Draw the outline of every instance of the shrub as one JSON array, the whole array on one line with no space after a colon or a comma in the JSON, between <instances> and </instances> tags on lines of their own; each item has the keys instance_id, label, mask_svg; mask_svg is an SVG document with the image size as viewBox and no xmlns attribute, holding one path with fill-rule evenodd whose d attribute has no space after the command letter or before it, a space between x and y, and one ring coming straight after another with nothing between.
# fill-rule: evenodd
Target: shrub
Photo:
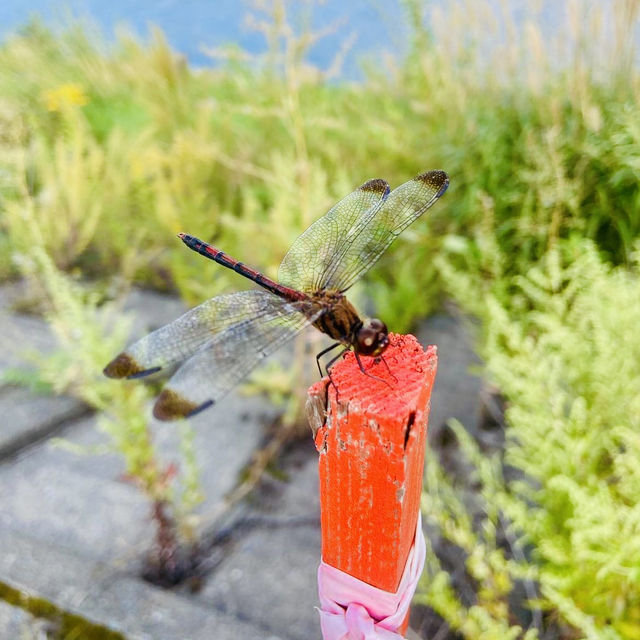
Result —
<instances>
[{"instance_id":1,"label":"shrub","mask_svg":"<svg viewBox=\"0 0 640 640\"><path fill-rule=\"evenodd\" d=\"M471 639L479 628L494 629L508 627L509 609L506 602L516 577L538 581L538 607L560 617L560 621L578 630L580 637L622 639L640 635L640 514L637 499L640 482L640 333L639 259L628 268L615 268L603 263L593 245L582 244L551 252L527 274L514 279L517 290L509 304L488 293L475 307L483 319L482 351L488 379L498 387L506 400L506 441L503 459L487 460L460 427L456 431L468 456L475 463L485 511L481 526L477 529L434 459L424 495L425 513L444 535L467 552L467 569L480 586L478 601L486 624L467 631L475 618L472 608L464 612L434 557L425 600L435 606L450 623ZM513 553L500 547L497 532L506 533ZM502 474L503 464L512 469L506 481ZM487 607L487 601L501 606Z\"/></svg>"}]
</instances>

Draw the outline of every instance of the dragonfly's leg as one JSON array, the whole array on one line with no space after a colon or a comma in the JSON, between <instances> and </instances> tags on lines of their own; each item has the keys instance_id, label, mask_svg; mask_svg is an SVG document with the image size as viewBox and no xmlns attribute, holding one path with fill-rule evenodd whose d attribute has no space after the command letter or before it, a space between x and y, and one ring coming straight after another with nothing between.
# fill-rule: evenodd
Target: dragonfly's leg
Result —
<instances>
[{"instance_id":1,"label":"dragonfly's leg","mask_svg":"<svg viewBox=\"0 0 640 640\"><path fill-rule=\"evenodd\" d=\"M329 368L341 357L348 351L349 351L349 347L345 347L341 352L330 360L326 366L327 375L328 373L329 375ZM333 346L339 345L342 343L335 343L337 344Z\"/></svg>"},{"instance_id":2,"label":"dragonfly's leg","mask_svg":"<svg viewBox=\"0 0 640 640\"><path fill-rule=\"evenodd\" d=\"M367 376L373 379L383 382L388 386L391 387L389 382L377 376L371 374L367 372L363 365L358 353L354 351L354 354L359 367L362 373Z\"/></svg>"},{"instance_id":3,"label":"dragonfly's leg","mask_svg":"<svg viewBox=\"0 0 640 640\"><path fill-rule=\"evenodd\" d=\"M396 376L394 375L389 366L383 355L380 355L377 359L376 357L376 362L378 361L382 361L385 365L387 369L387 370L397 384L398 380Z\"/></svg>"},{"instance_id":4,"label":"dragonfly's leg","mask_svg":"<svg viewBox=\"0 0 640 640\"><path fill-rule=\"evenodd\" d=\"M331 351L341 344L340 342L336 342L316 355L316 361L320 375L322 376L324 375L321 368L320 362L320 358L327 353ZM328 366L327 364L326 370L328 374L328 368L337 358L333 359Z\"/></svg>"},{"instance_id":5,"label":"dragonfly's leg","mask_svg":"<svg viewBox=\"0 0 640 640\"><path fill-rule=\"evenodd\" d=\"M336 401L340 402L339 401L339 390L337 386L334 382L330 372L330 367L341 357L350 349L346 346L338 355L334 356L326 366L326 371L330 381L330 384L333 385L336 390ZM340 342L335 344L341 344Z\"/></svg>"}]
</instances>

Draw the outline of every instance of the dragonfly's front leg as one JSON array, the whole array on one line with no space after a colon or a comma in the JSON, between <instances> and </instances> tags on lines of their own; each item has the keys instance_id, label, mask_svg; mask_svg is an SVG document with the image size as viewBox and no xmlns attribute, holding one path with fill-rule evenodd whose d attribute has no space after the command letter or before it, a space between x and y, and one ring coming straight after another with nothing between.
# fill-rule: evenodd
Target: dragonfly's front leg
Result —
<instances>
[{"instance_id":1,"label":"dragonfly's front leg","mask_svg":"<svg viewBox=\"0 0 640 640\"><path fill-rule=\"evenodd\" d=\"M365 375L373 379L380 381L384 383L391 388L392 388L388 381L367 372L363 365L358 353L354 351L354 354L359 367L361 372ZM386 363L388 369L387 363Z\"/></svg>"},{"instance_id":2,"label":"dragonfly's front leg","mask_svg":"<svg viewBox=\"0 0 640 640\"><path fill-rule=\"evenodd\" d=\"M398 378L394 375L389 366L389 365L382 354L374 359L374 363L378 364L378 362L382 361L387 369L387 370L390 375L394 380L397 384Z\"/></svg>"},{"instance_id":3,"label":"dragonfly's front leg","mask_svg":"<svg viewBox=\"0 0 640 640\"><path fill-rule=\"evenodd\" d=\"M330 384L333 385L336 390L336 401L340 402L339 401L339 390L337 386L334 382L330 371L330 367L350 349L346 346L342 351L332 358L326 366L326 374L330 380ZM323 354L342 344L343 343L337 342L328 349L324 350L318 357Z\"/></svg>"},{"instance_id":4,"label":"dragonfly's front leg","mask_svg":"<svg viewBox=\"0 0 640 640\"><path fill-rule=\"evenodd\" d=\"M320 358L327 353L331 351L342 344L339 342L335 342L335 343L326 348L316 355L316 361L318 368L321 377L325 375L322 371L320 363ZM335 362L341 354L340 353L337 357L330 361L330 363L325 367L327 375L329 366Z\"/></svg>"}]
</instances>

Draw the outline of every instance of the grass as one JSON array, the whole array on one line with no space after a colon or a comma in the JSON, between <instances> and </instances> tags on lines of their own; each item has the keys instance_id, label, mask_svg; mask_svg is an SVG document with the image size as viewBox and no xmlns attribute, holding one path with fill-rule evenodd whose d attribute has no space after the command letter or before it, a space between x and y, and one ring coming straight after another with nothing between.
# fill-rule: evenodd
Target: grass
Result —
<instances>
[{"instance_id":1,"label":"grass","mask_svg":"<svg viewBox=\"0 0 640 640\"><path fill-rule=\"evenodd\" d=\"M640 513L638 509L640 405L640 340L636 328L640 319L640 272L637 261L626 268L604 264L592 244L586 243L563 252L552 252L514 282L516 304L507 304L494 293L487 293L475 308L483 319L482 351L488 379L500 389L506 402L507 440L503 455L488 459L458 424L455 430L465 455L473 462L482 500L481 526L474 526L452 483L435 463L427 466L429 479L423 500L428 520L467 555L467 570L478 585L478 604L466 609L459 603L449 578L433 554L422 597L467 637L520 637L521 631L512 626L515 613L508 600L517 580L527 580L529 607L560 627L560 637L620 640L639 636ZM454 286L474 288L475 284L464 276Z\"/></svg>"},{"instance_id":2,"label":"grass","mask_svg":"<svg viewBox=\"0 0 640 640\"><path fill-rule=\"evenodd\" d=\"M216 68L194 70L172 51L158 29L145 44L123 32L109 48L87 25L75 25L57 36L35 21L0 46L0 278L7 279L26 273L47 293L50 317L64 335L78 324L91 327L100 302L124 293L131 282L181 294L191 304L245 284L221 268L202 278L202 265L174 239L177 231L189 231L272 275L293 239L337 200L370 177L385 177L394 186L429 168L445 168L452 178L448 194L389 250L358 291L394 331L405 331L449 296L483 320L480 345L492 378L509 400L509 461L544 489L502 486L499 471L474 456L486 485L487 523L483 538L464 519L464 510L451 514L448 499L429 503L429 510L470 554L472 575L486 584L473 611L462 608L434 556L430 558L432 583L423 597L467 637L521 637L506 604L516 578L538 581L539 608L551 611L568 637L609 638L637 637L636 550L598 549L595 540L605 533L600 522L636 527L629 486L637 456L633 426L621 410L635 394L632 358L606 360L614 343L625 357L636 344L632 330L622 343L616 326L633 327L637 244L640 233L640 137L637 33L640 2L630 0L588 6L567 1L555 29L543 30L538 2L523 2L515 21L513 3L462 0L437 6L415 0L403 2L411 31L406 59L372 61L362 84L335 83L331 74L311 67L304 60L313 35L290 29L285 2L274 0L257 22L267 38L266 54L254 58L234 48L223 52ZM58 388L74 391L97 406L134 402L106 389L94 374L118 349L106 328L87 334L81 355L74 344L56 366ZM522 567L506 558L495 542L499 510L534 553ZM152 451L141 403L135 429L118 413L113 440L126 453L131 434L141 433L140 451ZM66 283L81 282L92 294L69 293ZM567 467L566 451L583 456ZM433 476L444 493L449 479ZM521 507L535 503L535 516ZM606 298L610 310L597 307Z\"/></svg>"},{"instance_id":3,"label":"grass","mask_svg":"<svg viewBox=\"0 0 640 640\"><path fill-rule=\"evenodd\" d=\"M58 40L35 23L7 43L1 53L4 139L3 243L19 253L21 245L20 196L13 188L16 180L27 180L34 194L48 249L58 266L68 271L76 267L94 278L120 274L163 289L177 289L192 302L238 285L232 274L221 273L205 287L192 260L175 241L175 232L185 229L214 241L245 260L251 237L269 237L271 241L251 248L251 260L272 275L293 238L336 200L369 177L386 176L395 185L427 167L446 167L455 179L445 202L407 234L373 276L375 302L394 326L405 330L416 317L430 310L445 288L430 263L451 237L469 240L479 252L477 233L488 233L506 251L505 274L521 272L558 239L576 235L592 238L614 263L626 263L639 227L636 184L638 129L634 116L638 90L636 73L623 83L627 59L600 55L610 66L593 70L576 50L574 66L553 73L551 55L543 46L524 52L517 42L541 42L542 35L529 21L506 43L507 55L476 59L459 42L480 42L481 32L471 34L455 6L450 17L436 15L432 33L423 33L414 23L414 44L404 64L357 87L330 84L302 63L306 39L290 35L276 39L266 61L250 66L230 59L219 71L192 71L171 51L158 31L146 47L123 35L110 53L77 27ZM276 36L289 33L281 16L271 24ZM476 3L473 8L486 23L491 16ZM6 256L2 268L6 276L16 271ZM414 20L419 21L419 3L414 3ZM582 41L578 30L571 39Z\"/></svg>"}]
</instances>

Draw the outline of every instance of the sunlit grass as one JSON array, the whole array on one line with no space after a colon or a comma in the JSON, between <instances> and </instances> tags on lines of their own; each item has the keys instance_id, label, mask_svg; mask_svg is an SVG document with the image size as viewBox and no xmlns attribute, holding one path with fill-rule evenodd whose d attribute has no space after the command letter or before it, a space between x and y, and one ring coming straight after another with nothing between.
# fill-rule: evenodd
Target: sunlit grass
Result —
<instances>
[{"instance_id":1,"label":"sunlit grass","mask_svg":"<svg viewBox=\"0 0 640 640\"><path fill-rule=\"evenodd\" d=\"M271 48L263 61L238 62L232 53L219 71L192 71L171 51L158 31L146 47L124 34L108 55L77 28L58 40L36 25L7 42L0 53L3 106L3 232L9 245L20 247L20 197L11 186L26 171L53 257L61 268L79 266L95 277L133 271L136 278L158 287L177 288L192 302L232 286L233 276L218 270L211 284L194 277L200 269L175 241L174 234L182 229L213 240L243 260L251 250L251 262L274 276L281 257L295 236L340 197L370 177L380 176L397 185L426 168L444 167L453 177L451 189L441 204L415 226L418 244L401 239L393 256L371 275L384 281L395 276L390 266L402 262L413 286L404 281L406 294L387 301L384 287L374 291L377 305L384 306L389 322L401 330L434 303L443 287L429 263L447 236L459 235L475 243L478 232L490 233L507 254L506 272L518 273L560 239L576 234L593 238L612 261L625 262L640 228L637 211L637 70L632 64L635 43L627 31L610 42L604 37L613 29L633 28L618 15L635 16L635 3L619 3L620 11L609 15L596 10L579 19L579 6L569 5L565 29L545 38L534 7L515 25L507 2L496 16L488 3L458 3L430 10L430 31L421 31L421 7L413 2L414 44L405 63L375 74L360 87L332 85L304 64L305 38L295 39L280 8L270 36ZM15 162L15 149L29 149L26 167ZM19 83L9 70L20 68ZM12 270L5 257L4 274Z\"/></svg>"}]
</instances>

